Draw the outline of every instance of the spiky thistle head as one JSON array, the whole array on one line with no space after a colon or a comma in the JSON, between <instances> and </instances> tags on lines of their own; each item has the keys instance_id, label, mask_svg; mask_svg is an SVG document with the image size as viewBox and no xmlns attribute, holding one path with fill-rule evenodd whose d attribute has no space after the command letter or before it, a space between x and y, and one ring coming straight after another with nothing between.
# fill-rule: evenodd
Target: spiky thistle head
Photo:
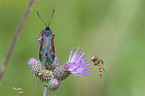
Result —
<instances>
[{"instance_id":1,"label":"spiky thistle head","mask_svg":"<svg viewBox=\"0 0 145 96\"><path fill-rule=\"evenodd\" d=\"M50 62L49 58L46 57L45 63L46 69L51 70L53 71L58 65L59 67L59 60L56 54L55 53L55 57L53 62Z\"/></svg>"},{"instance_id":2,"label":"spiky thistle head","mask_svg":"<svg viewBox=\"0 0 145 96\"><path fill-rule=\"evenodd\" d=\"M54 91L55 90L59 87L60 83L57 79L53 78L51 78L48 83L47 82L45 86L51 91Z\"/></svg>"},{"instance_id":3,"label":"spiky thistle head","mask_svg":"<svg viewBox=\"0 0 145 96\"><path fill-rule=\"evenodd\" d=\"M47 70L45 66L42 62L39 61L34 58L31 58L27 63L29 67L30 68L32 73L37 77L40 78L41 81L46 81L47 83L50 79L50 78L54 77L52 73L52 71Z\"/></svg>"},{"instance_id":4,"label":"spiky thistle head","mask_svg":"<svg viewBox=\"0 0 145 96\"><path fill-rule=\"evenodd\" d=\"M74 76L78 75L79 76L84 77L84 75L89 75L91 74L86 74L89 69L91 69L91 67L88 68L86 67L91 64L87 64L90 62L88 61L89 62L84 62L90 58L82 59L86 54L79 52L81 53L77 53L79 49L79 47L76 52L73 53L72 50L69 55L69 59L67 63L64 65L59 66L54 69L54 78L59 79L57 80L62 80L66 78L71 74L75 75Z\"/></svg>"},{"instance_id":5,"label":"spiky thistle head","mask_svg":"<svg viewBox=\"0 0 145 96\"><path fill-rule=\"evenodd\" d=\"M79 47L76 52L73 53L72 50L69 55L69 59L67 63L65 65L67 71L71 73L75 76L77 75L83 77L85 77L82 75L89 75L91 74L86 74L89 69L90 71L91 67L88 68L86 67L91 64L87 64L90 62L88 61L89 62L84 62L89 59L89 57L85 59L81 59L87 54L81 53L83 52L77 53L79 49Z\"/></svg>"}]
</instances>

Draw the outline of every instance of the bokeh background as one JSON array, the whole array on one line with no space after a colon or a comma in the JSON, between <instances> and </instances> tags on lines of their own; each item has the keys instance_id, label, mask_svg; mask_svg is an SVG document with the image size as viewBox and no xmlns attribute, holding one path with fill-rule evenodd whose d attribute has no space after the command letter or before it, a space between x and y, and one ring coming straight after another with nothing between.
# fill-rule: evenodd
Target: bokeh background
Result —
<instances>
[{"instance_id":1,"label":"bokeh background","mask_svg":"<svg viewBox=\"0 0 145 96\"><path fill-rule=\"evenodd\" d=\"M33 6L23 26L16 43L4 75L2 81L0 85L0 96L28 96L19 94L15 91L11 87L22 88L27 92L34 94L35 87L36 85L35 80L26 62L33 57L38 58L39 50L39 45L37 41L41 30L45 28L45 26L35 13L37 9L45 22L48 22L51 16L52 10L55 9L55 14L50 25L52 30L55 35L55 45L56 51L61 65L67 62L70 50L74 47L74 51L80 46L80 52L84 52L87 54L86 57L90 57L95 55L103 59L104 63L103 66L109 76L109 79L104 72L102 76L103 77L99 77L98 70L93 71L93 69L88 72L92 76L86 76L85 78L79 77L70 76L66 79L62 81L60 86L57 91L53 92L57 96L145 96L145 31L145 0L38 0ZM30 0L0 0L0 67L1 67L9 46L18 24L29 1ZM39 96L43 96L43 90L44 84L39 81L38 84L38 92Z\"/></svg>"}]
</instances>

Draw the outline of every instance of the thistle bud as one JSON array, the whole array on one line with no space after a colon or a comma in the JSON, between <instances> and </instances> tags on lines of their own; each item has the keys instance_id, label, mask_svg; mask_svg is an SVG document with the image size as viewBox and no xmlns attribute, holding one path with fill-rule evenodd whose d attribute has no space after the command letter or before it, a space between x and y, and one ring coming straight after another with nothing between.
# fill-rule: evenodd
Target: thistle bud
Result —
<instances>
[{"instance_id":1,"label":"thistle bud","mask_svg":"<svg viewBox=\"0 0 145 96\"><path fill-rule=\"evenodd\" d=\"M59 61L57 55L55 53L55 57L53 62L54 63L50 62L49 58L46 57L45 63L46 69L50 70L54 70L56 66L57 67L59 65Z\"/></svg>"},{"instance_id":2,"label":"thistle bud","mask_svg":"<svg viewBox=\"0 0 145 96\"><path fill-rule=\"evenodd\" d=\"M44 70L38 73L38 78L39 76L40 80L44 82L45 80L45 82L49 82L49 80L55 76L52 75L52 71L46 70Z\"/></svg>"},{"instance_id":3,"label":"thistle bud","mask_svg":"<svg viewBox=\"0 0 145 96\"><path fill-rule=\"evenodd\" d=\"M50 79L51 78L53 77L52 72L53 71L46 70L46 68L44 64L39 61L38 61L34 58L32 58L27 62L29 67L31 70L31 71L36 77L40 78L41 81L46 81L47 83Z\"/></svg>"},{"instance_id":4,"label":"thistle bud","mask_svg":"<svg viewBox=\"0 0 145 96\"><path fill-rule=\"evenodd\" d=\"M55 90L59 87L60 83L57 79L53 78L51 78L47 84L46 82L46 86L50 91L54 91Z\"/></svg>"},{"instance_id":5,"label":"thistle bud","mask_svg":"<svg viewBox=\"0 0 145 96\"><path fill-rule=\"evenodd\" d=\"M61 66L56 67L53 72L54 76L54 78L58 79L60 81L66 78L70 75L70 72L67 71L65 65L61 65Z\"/></svg>"},{"instance_id":6,"label":"thistle bud","mask_svg":"<svg viewBox=\"0 0 145 96\"><path fill-rule=\"evenodd\" d=\"M42 62L41 64L41 62L36 60L35 58L31 58L27 63L32 73L35 74L36 78L39 74L39 73L45 70L46 70L46 68Z\"/></svg>"}]
</instances>

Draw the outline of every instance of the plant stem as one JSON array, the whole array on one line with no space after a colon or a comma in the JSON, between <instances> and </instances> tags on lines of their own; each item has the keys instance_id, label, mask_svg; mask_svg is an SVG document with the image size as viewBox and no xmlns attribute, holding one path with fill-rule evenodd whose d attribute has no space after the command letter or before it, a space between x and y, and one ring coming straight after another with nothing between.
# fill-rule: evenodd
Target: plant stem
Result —
<instances>
[{"instance_id":1,"label":"plant stem","mask_svg":"<svg viewBox=\"0 0 145 96\"><path fill-rule=\"evenodd\" d=\"M44 87L44 95L42 96L49 96L51 92L50 89L49 91L47 87Z\"/></svg>"},{"instance_id":2,"label":"plant stem","mask_svg":"<svg viewBox=\"0 0 145 96\"><path fill-rule=\"evenodd\" d=\"M3 63L2 67L0 71L0 83L1 81L2 78L8 63L8 61L11 55L13 48L18 37L18 33L19 34L22 27L27 16L29 12L31 7L36 0L30 0L26 8L22 18L21 19L18 25L15 33L12 40L9 48L6 56Z\"/></svg>"},{"instance_id":3,"label":"plant stem","mask_svg":"<svg viewBox=\"0 0 145 96\"><path fill-rule=\"evenodd\" d=\"M35 78L36 84L36 89L35 96L37 96L37 91L38 87L37 89L38 83L38 78Z\"/></svg>"}]
</instances>

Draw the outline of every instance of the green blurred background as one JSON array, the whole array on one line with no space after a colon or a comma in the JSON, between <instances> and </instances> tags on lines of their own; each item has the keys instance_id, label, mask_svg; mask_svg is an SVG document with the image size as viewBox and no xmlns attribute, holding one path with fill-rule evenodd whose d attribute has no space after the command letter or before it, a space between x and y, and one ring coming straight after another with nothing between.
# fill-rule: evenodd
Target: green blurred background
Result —
<instances>
[{"instance_id":1,"label":"green blurred background","mask_svg":"<svg viewBox=\"0 0 145 96\"><path fill-rule=\"evenodd\" d=\"M2 81L0 85L0 96L28 96L19 94L15 91L13 91L11 87L22 88L27 92L34 93L32 89L35 89L35 80L26 62L33 57L38 58L39 49L39 45L37 41L40 31L46 27L40 20L36 14L37 9L45 22L48 22L51 16L52 11L55 7L55 14L51 23L50 26L52 30L55 35L55 44L56 52L59 58L60 64L63 64L67 62L70 50L74 47L74 51L79 47L81 47L79 51L87 53L86 57L90 57L96 55L104 60L104 68L110 77L108 79L104 72L102 77L99 77L98 70L93 71L93 69L88 72L92 76L86 76L85 78L79 77L69 76L66 80L62 81L60 86L57 91L53 92L57 96L145 96L145 66L144 62L145 52L145 43L144 45L145 37L145 0L38 0L33 6L23 26L16 43L4 75ZM0 0L0 67L1 67L9 46L18 24L29 1L30 0ZM44 83L42 84L39 80L38 85L38 92L39 96L42 96Z\"/></svg>"}]
</instances>

